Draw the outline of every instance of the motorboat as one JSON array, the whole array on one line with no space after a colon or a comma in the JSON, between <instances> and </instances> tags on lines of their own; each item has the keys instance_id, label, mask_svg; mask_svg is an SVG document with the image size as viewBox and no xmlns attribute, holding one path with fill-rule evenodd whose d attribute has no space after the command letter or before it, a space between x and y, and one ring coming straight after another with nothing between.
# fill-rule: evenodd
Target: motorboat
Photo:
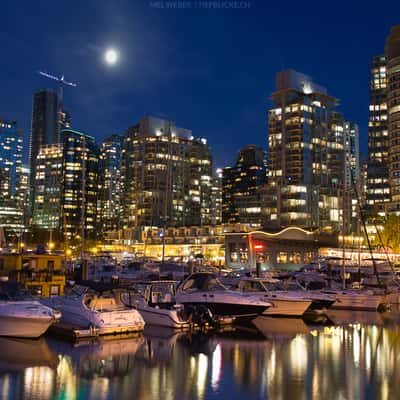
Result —
<instances>
[{"instance_id":1,"label":"motorboat","mask_svg":"<svg viewBox=\"0 0 400 400\"><path fill-rule=\"evenodd\" d=\"M325 289L321 292L335 296L336 301L332 305L331 309L345 310L368 311L378 311L379 308L384 305L384 301L385 297L383 294L376 294L374 291L366 289L354 290L350 289L346 290Z\"/></svg>"},{"instance_id":2,"label":"motorboat","mask_svg":"<svg viewBox=\"0 0 400 400\"><path fill-rule=\"evenodd\" d=\"M64 296L59 296L42 300L47 305L62 312L61 323L72 328L89 329L94 328L100 335L121 333L138 332L143 331L145 323L142 317L138 311L125 305L121 300L121 292L118 290L107 285L92 284L86 283L91 286L78 285L74 285L69 292Z\"/></svg>"},{"instance_id":3,"label":"motorboat","mask_svg":"<svg viewBox=\"0 0 400 400\"><path fill-rule=\"evenodd\" d=\"M44 334L51 325L59 320L61 316L60 312L54 310L41 304L37 301L8 301L0 300L0 336L28 338L37 338Z\"/></svg>"},{"instance_id":4,"label":"motorboat","mask_svg":"<svg viewBox=\"0 0 400 400\"><path fill-rule=\"evenodd\" d=\"M191 325L191 319L187 317L184 308L183 304L177 304L175 298L175 281L157 281L134 285L138 295L132 297L130 293L121 299L125 302L129 295L129 305L135 305L142 316L146 324L155 325L176 329L188 329Z\"/></svg>"},{"instance_id":5,"label":"motorboat","mask_svg":"<svg viewBox=\"0 0 400 400\"><path fill-rule=\"evenodd\" d=\"M271 307L271 303L262 298L259 299L254 296L248 296L237 291L227 289L218 279L214 273L201 272L192 274L185 279L177 288L176 297L177 302L189 306L205 306L212 314L222 316L233 316L237 318L243 318L254 317L261 314Z\"/></svg>"},{"instance_id":6,"label":"motorboat","mask_svg":"<svg viewBox=\"0 0 400 400\"><path fill-rule=\"evenodd\" d=\"M54 310L33 299L25 300L20 300L19 292L14 292L16 286L11 289L10 286L3 283L0 290L0 336L27 338L37 338L44 334L51 325L59 320L61 316L60 312Z\"/></svg>"},{"instance_id":7,"label":"motorboat","mask_svg":"<svg viewBox=\"0 0 400 400\"><path fill-rule=\"evenodd\" d=\"M304 297L303 293L299 291L293 291L283 290L275 284L280 284L280 280L254 277L246 277L241 279L238 286L238 290L245 295L250 296L254 296L258 299L265 298L263 299L272 305L264 311L262 315L275 316L280 316L301 317L312 304L312 300Z\"/></svg>"}]
</instances>

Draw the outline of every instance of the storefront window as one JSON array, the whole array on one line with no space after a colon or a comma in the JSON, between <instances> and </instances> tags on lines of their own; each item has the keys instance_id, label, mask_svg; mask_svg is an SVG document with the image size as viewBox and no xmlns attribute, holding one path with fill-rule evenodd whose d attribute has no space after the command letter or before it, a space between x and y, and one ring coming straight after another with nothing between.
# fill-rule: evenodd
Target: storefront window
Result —
<instances>
[{"instance_id":1,"label":"storefront window","mask_svg":"<svg viewBox=\"0 0 400 400\"><path fill-rule=\"evenodd\" d=\"M301 253L297 252L293 252L291 255L290 260L290 262L296 264L300 264L301 262Z\"/></svg>"},{"instance_id":2,"label":"storefront window","mask_svg":"<svg viewBox=\"0 0 400 400\"><path fill-rule=\"evenodd\" d=\"M284 252L279 252L277 255L277 263L279 264L283 264L288 262L288 253Z\"/></svg>"},{"instance_id":3,"label":"storefront window","mask_svg":"<svg viewBox=\"0 0 400 400\"><path fill-rule=\"evenodd\" d=\"M304 263L307 264L312 262L314 257L313 252L305 252L304 255Z\"/></svg>"}]
</instances>

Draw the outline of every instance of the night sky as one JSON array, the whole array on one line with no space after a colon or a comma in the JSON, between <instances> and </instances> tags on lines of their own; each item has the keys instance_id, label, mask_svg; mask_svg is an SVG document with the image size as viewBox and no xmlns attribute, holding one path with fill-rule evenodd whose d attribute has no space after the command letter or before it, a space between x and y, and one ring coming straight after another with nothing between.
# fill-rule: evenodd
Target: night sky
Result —
<instances>
[{"instance_id":1,"label":"night sky","mask_svg":"<svg viewBox=\"0 0 400 400\"><path fill-rule=\"evenodd\" d=\"M14 1L2 0L1 5L0 118L16 120L29 138L33 91L41 88L57 86L35 73L41 68L53 74L65 74L65 79L79 83L77 88L66 89L64 103L72 115L73 128L96 136L99 140L113 133L121 133L147 113L163 114L173 119L178 126L192 129L195 137L206 137L211 144L217 167L232 164L239 148L248 143L258 144L266 148L267 114L276 73L279 69L292 68L312 76L316 82L326 86L329 93L341 100L341 110L348 119L360 124L362 149L366 152L369 93L369 72L371 55L383 53L385 39L392 25L400 23L400 1L288 1L248 0L244 9L217 9L195 8L195 1L185 1L183 9L166 9L168 1L125 0ZM120 51L120 62L111 68L102 61L103 53L110 45Z\"/></svg>"}]
</instances>

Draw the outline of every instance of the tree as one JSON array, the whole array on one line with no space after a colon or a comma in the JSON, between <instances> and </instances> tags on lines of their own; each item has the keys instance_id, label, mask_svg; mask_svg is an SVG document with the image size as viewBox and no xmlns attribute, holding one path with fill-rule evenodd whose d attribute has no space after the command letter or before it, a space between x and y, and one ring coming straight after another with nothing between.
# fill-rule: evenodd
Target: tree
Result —
<instances>
[{"instance_id":1,"label":"tree","mask_svg":"<svg viewBox=\"0 0 400 400\"><path fill-rule=\"evenodd\" d=\"M383 229L380 234L381 243L378 244L386 249L390 249L396 253L400 252L400 216L395 215L391 214L386 217L383 225Z\"/></svg>"}]
</instances>

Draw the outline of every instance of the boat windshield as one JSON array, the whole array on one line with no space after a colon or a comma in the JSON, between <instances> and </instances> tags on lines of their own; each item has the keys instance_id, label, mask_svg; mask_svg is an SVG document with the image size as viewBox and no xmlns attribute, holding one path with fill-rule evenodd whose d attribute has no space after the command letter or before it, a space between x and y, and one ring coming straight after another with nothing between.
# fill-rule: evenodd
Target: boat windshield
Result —
<instances>
[{"instance_id":1,"label":"boat windshield","mask_svg":"<svg viewBox=\"0 0 400 400\"><path fill-rule=\"evenodd\" d=\"M151 302L152 303L170 303L174 302L174 293L175 291L174 286L172 283L164 284L160 283L158 284L152 284L150 289L148 293L147 294L147 300Z\"/></svg>"},{"instance_id":2,"label":"boat windshield","mask_svg":"<svg viewBox=\"0 0 400 400\"><path fill-rule=\"evenodd\" d=\"M253 281L247 280L241 282L240 287L241 291L246 292L257 292L266 291L265 287L264 287L262 282L258 281Z\"/></svg>"},{"instance_id":3,"label":"boat windshield","mask_svg":"<svg viewBox=\"0 0 400 400\"><path fill-rule=\"evenodd\" d=\"M88 291L88 287L79 285L74 285L68 293L69 296L78 297L80 297Z\"/></svg>"}]
</instances>

